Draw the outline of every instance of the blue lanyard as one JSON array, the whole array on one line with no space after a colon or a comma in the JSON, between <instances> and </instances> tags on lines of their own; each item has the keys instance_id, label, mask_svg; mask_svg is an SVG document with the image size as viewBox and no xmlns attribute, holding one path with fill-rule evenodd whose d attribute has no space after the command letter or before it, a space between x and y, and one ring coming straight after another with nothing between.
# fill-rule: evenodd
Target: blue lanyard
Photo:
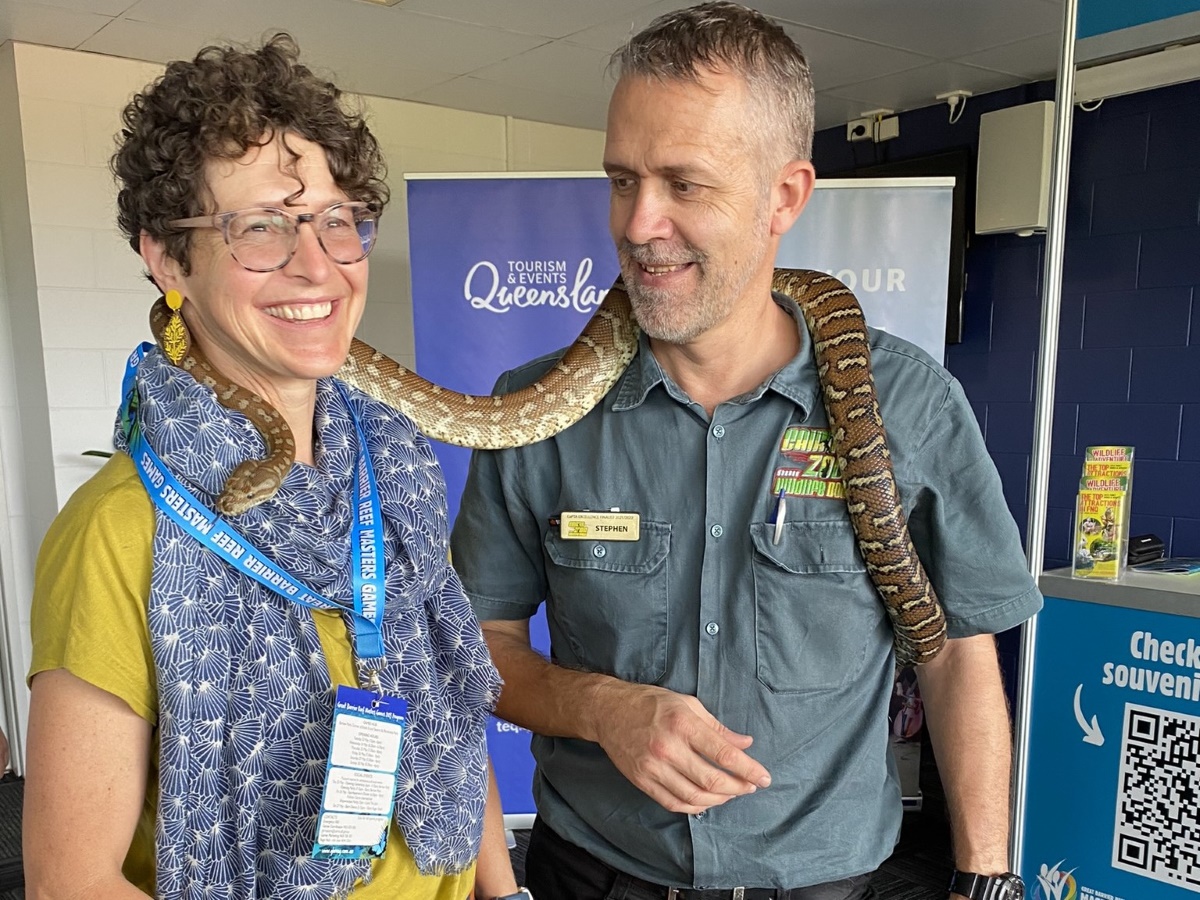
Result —
<instances>
[{"instance_id":1,"label":"blue lanyard","mask_svg":"<svg viewBox=\"0 0 1200 900\"><path fill-rule=\"evenodd\" d=\"M140 426L135 375L138 365L153 345L143 342L129 357L123 383L123 402L119 419L138 473L155 505L182 529L237 570L294 603L314 609L343 610L341 606L316 593L276 565L176 479L146 439ZM377 487L361 424L351 411L358 440L358 456L353 480L354 514L350 536L352 552L355 647L360 663L384 657L381 624L385 601L383 529ZM335 383L348 409L350 401L343 385Z\"/></svg>"}]
</instances>

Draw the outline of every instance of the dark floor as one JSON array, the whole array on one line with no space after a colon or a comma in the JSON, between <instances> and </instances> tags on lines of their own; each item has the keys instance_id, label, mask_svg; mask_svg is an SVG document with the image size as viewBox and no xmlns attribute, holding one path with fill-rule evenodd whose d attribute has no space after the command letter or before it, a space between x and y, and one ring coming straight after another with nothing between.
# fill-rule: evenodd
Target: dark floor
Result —
<instances>
[{"instance_id":1,"label":"dark floor","mask_svg":"<svg viewBox=\"0 0 1200 900\"><path fill-rule=\"evenodd\" d=\"M0 900L24 900L24 884L21 857L21 816L24 781L8 773L0 781Z\"/></svg>"},{"instance_id":2,"label":"dark floor","mask_svg":"<svg viewBox=\"0 0 1200 900\"><path fill-rule=\"evenodd\" d=\"M940 811L935 815L927 807L920 812L906 813L900 841L894 853L877 871L872 881L880 900L945 900L952 870L949 831L944 817Z\"/></svg>"}]
</instances>

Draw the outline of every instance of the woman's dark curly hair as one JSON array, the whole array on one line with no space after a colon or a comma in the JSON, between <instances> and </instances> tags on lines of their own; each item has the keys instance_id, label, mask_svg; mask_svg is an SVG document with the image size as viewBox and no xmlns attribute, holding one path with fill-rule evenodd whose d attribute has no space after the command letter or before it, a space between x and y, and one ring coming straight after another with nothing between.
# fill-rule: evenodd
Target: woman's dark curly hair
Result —
<instances>
[{"instance_id":1,"label":"woman's dark curly hair","mask_svg":"<svg viewBox=\"0 0 1200 900\"><path fill-rule=\"evenodd\" d=\"M250 149L292 132L323 147L334 182L353 200L372 202L381 210L389 197L382 154L362 115L344 107L342 91L298 62L299 49L290 35L278 33L257 50L215 45L202 49L192 61L171 62L162 76L135 97L125 108L119 146L110 165L120 185L117 223L137 253L142 231L164 242L169 255L189 270L190 230L172 228L167 222L216 211L204 208L208 195L205 166L211 159L239 159Z\"/></svg>"}]
</instances>

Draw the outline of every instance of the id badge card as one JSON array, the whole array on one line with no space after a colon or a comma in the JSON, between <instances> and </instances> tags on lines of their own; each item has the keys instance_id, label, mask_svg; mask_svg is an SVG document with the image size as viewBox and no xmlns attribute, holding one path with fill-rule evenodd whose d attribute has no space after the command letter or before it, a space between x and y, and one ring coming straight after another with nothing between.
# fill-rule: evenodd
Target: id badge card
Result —
<instances>
[{"instance_id":1,"label":"id badge card","mask_svg":"<svg viewBox=\"0 0 1200 900\"><path fill-rule=\"evenodd\" d=\"M402 699L346 686L339 686L336 695L326 775L312 857L319 859L357 859L383 857L385 851L389 825L392 818L397 774L406 722L407 703Z\"/></svg>"}]
</instances>

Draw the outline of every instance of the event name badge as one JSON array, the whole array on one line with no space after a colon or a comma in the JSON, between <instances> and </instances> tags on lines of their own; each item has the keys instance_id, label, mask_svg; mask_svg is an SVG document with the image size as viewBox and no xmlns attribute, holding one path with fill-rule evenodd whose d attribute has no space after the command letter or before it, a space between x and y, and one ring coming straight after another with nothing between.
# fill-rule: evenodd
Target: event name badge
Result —
<instances>
[{"instance_id":1,"label":"event name badge","mask_svg":"<svg viewBox=\"0 0 1200 900\"><path fill-rule=\"evenodd\" d=\"M339 686L336 696L326 776L312 857L320 859L357 859L381 857L385 853L389 826L392 818L398 768L406 722L407 705L404 700L357 688Z\"/></svg>"},{"instance_id":2,"label":"event name badge","mask_svg":"<svg viewBox=\"0 0 1200 900\"><path fill-rule=\"evenodd\" d=\"M565 540L639 541L640 536L640 515L636 513L614 512L564 511L559 518L560 537Z\"/></svg>"}]
</instances>

